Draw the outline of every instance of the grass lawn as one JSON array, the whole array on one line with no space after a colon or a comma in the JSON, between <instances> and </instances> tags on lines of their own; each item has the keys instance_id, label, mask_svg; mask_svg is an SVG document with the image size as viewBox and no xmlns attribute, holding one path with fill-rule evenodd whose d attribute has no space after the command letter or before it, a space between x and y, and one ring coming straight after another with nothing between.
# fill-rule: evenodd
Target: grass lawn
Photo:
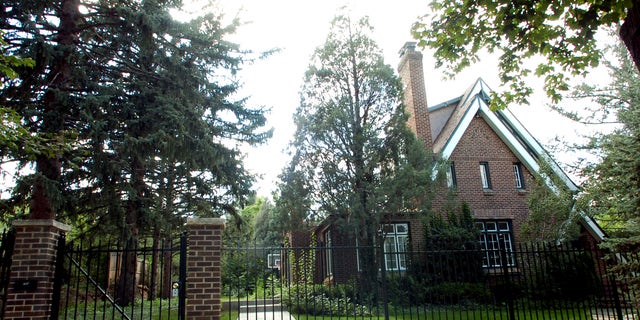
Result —
<instances>
[{"instance_id":1,"label":"grass lawn","mask_svg":"<svg viewBox=\"0 0 640 320\"><path fill-rule=\"evenodd\" d=\"M495 320L508 320L509 316L507 310L495 310L486 309L482 310L402 310L390 311L389 319L394 320ZM562 310L529 310L515 313L515 320L589 320L593 319L590 310L574 309L564 309ZM375 319L380 320L385 320L384 315L370 317L356 316L351 316L331 317L327 315L292 314L296 320L314 320L328 318L339 320Z\"/></svg>"},{"instance_id":2,"label":"grass lawn","mask_svg":"<svg viewBox=\"0 0 640 320\"><path fill-rule=\"evenodd\" d=\"M178 320L178 298L173 298L168 300L159 299L152 301L137 299L132 306L123 307L124 313L133 319L175 320ZM100 319L122 319L122 315L109 302L103 301L95 301L86 303L70 303L66 309L63 305L59 312L59 318L64 319L75 319L79 320Z\"/></svg>"}]
</instances>

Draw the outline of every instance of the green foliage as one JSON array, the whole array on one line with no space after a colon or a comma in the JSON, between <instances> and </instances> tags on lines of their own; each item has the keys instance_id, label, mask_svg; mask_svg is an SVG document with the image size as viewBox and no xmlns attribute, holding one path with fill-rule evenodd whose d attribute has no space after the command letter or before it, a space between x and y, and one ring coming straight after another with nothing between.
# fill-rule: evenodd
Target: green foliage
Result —
<instances>
[{"instance_id":1,"label":"green foliage","mask_svg":"<svg viewBox=\"0 0 640 320\"><path fill-rule=\"evenodd\" d=\"M156 299L152 301L146 301L140 298L135 299L134 303L130 307L124 308L124 313L130 317L134 314L138 317L142 317L145 319L156 319L179 320L178 304L179 306L178 297L169 299ZM62 307L59 313L61 317L67 317L71 319L115 319L124 317L119 312L105 300L94 300L83 303L62 303ZM92 310L88 315L87 310Z\"/></svg>"},{"instance_id":2,"label":"green foliage","mask_svg":"<svg viewBox=\"0 0 640 320\"><path fill-rule=\"evenodd\" d=\"M258 288L259 279L261 279L266 266L266 261L254 255L255 252L251 250L225 250L222 259L222 295L228 297L246 297L255 293Z\"/></svg>"},{"instance_id":3,"label":"green foliage","mask_svg":"<svg viewBox=\"0 0 640 320\"><path fill-rule=\"evenodd\" d=\"M474 287L475 282L482 278L483 273L482 264L482 256L479 250L478 241L478 231L474 223L470 207L467 203L463 203L459 208L451 207L447 209L446 216L435 214L428 216L424 221L424 226L426 251L423 258L417 253L420 258L412 260L410 272L411 277L422 280L417 281L423 288L420 292L424 295L436 293L432 298L438 301L445 298L438 295L445 293L440 292L440 286L446 283L467 283L469 288ZM407 285L416 285L416 281L412 281ZM458 270L450 273L449 270Z\"/></svg>"},{"instance_id":4,"label":"green foliage","mask_svg":"<svg viewBox=\"0 0 640 320\"><path fill-rule=\"evenodd\" d=\"M233 77L247 60L247 53L225 38L237 28L238 20L225 25L219 13L206 12L190 21L182 22L173 19L170 13L180 1L148 0L120 2L94 1L81 14L72 0L50 2L36 1L8 1L4 6L11 8L3 18L3 29L7 43L6 55L30 58L35 63L33 68L16 67L17 78L6 80L0 90L1 104L16 113L27 132L44 145L30 158L29 148L22 148L9 155L11 160L20 161L22 166L34 166L36 172L21 171L11 199L2 204L5 212L25 208L78 227L88 235L118 233L127 236L170 234L182 226L187 216L214 217L237 214L236 210L252 193L251 188L254 178L243 167L239 145L263 143L271 134L261 128L266 122L263 109L247 107L244 99L235 97L240 84ZM44 23L53 20L61 22L54 24Z\"/></svg>"},{"instance_id":5,"label":"green foliage","mask_svg":"<svg viewBox=\"0 0 640 320\"><path fill-rule=\"evenodd\" d=\"M477 248L478 232L473 221L471 210L467 203L463 203L457 211L454 209L448 210L446 217L437 214L429 215L424 222L425 237L427 250L471 250Z\"/></svg>"},{"instance_id":6,"label":"green foliage","mask_svg":"<svg viewBox=\"0 0 640 320\"><path fill-rule=\"evenodd\" d=\"M299 313L304 314L318 316L347 316L370 317L375 315L373 310L367 306L356 303L355 298L356 287L352 284L338 285L334 287L329 287L320 285L302 284L295 284L286 291L283 297L283 302L286 304L289 311L295 314Z\"/></svg>"},{"instance_id":7,"label":"green foliage","mask_svg":"<svg viewBox=\"0 0 640 320\"><path fill-rule=\"evenodd\" d=\"M255 231L254 232L254 237L256 245L260 247L280 247L283 241L283 237L285 230L283 219L276 211L274 205L266 199L262 204L253 222Z\"/></svg>"},{"instance_id":8,"label":"green foliage","mask_svg":"<svg viewBox=\"0 0 640 320\"><path fill-rule=\"evenodd\" d=\"M245 207L236 215L230 215L226 220L226 227L223 234L223 239L225 246L232 247L255 247L257 238L255 236L256 226L256 218L266 200L267 199L258 197L252 204Z\"/></svg>"},{"instance_id":9,"label":"green foliage","mask_svg":"<svg viewBox=\"0 0 640 320\"><path fill-rule=\"evenodd\" d=\"M333 21L325 43L315 50L305 77L299 106L294 117L296 130L293 142L291 162L281 176L280 194L276 203L279 212L290 217L291 225L299 228L303 221L321 220L329 216L335 217L345 232L353 235L362 247L369 248L374 244L381 218L389 214L422 214L430 207L433 159L406 126L407 116L401 101L403 96L401 82L390 66L384 63L382 53L372 39L372 29L366 17L355 21L346 16L337 16ZM376 286L377 267L372 250L361 254L363 278L370 279L362 284ZM377 292L371 287L365 292Z\"/></svg>"},{"instance_id":10,"label":"green foliage","mask_svg":"<svg viewBox=\"0 0 640 320\"><path fill-rule=\"evenodd\" d=\"M470 65L479 62L481 55L487 53L499 53L499 75L502 83L508 85L508 91L498 94L491 99L493 108L503 108L512 103L528 103L528 96L533 92L526 80L526 76L533 74L544 78L544 86L548 96L556 103L561 97L562 92L568 90L567 80L570 75L583 75L602 60L602 53L599 49L595 37L596 31L605 27L613 27L624 19L633 2L628 0L600 1L557 1L553 0L533 1L499 1L483 0L479 1L437 0L430 3L433 15L424 15L412 28L413 36L419 40L419 45L433 49L437 67L443 67L449 76L453 76ZM536 62L534 57L542 57L544 61Z\"/></svg>"},{"instance_id":11,"label":"green foliage","mask_svg":"<svg viewBox=\"0 0 640 320\"><path fill-rule=\"evenodd\" d=\"M631 60L622 44L609 48L618 57L618 61L605 62L611 74L611 83L605 86L597 86L585 85L578 88L576 95L582 97L591 99L600 106L600 119L615 119L619 126L611 132L594 135L586 146L581 146L598 157L598 161L588 164L582 171L585 181L576 205L580 209L596 219L609 235L602 246L611 250L612 254L635 254L640 251L640 168L640 74ZM626 262L622 261L614 268L621 281L627 281L633 290L640 290L640 282L637 275L640 270L640 263L633 259ZM636 303L640 305L636 294Z\"/></svg>"},{"instance_id":12,"label":"green foliage","mask_svg":"<svg viewBox=\"0 0 640 320\"><path fill-rule=\"evenodd\" d=\"M371 309L359 303L367 293L360 291L358 284L351 282L347 284L336 284L331 286L317 285L313 283L313 278L315 274L316 260L315 239L312 235L312 241L309 249L294 249L288 250L290 264L293 277L293 281L288 289L283 293L282 300L287 306L289 311L293 313L300 313L314 315L351 316L355 315L360 316L372 316Z\"/></svg>"},{"instance_id":13,"label":"green foliage","mask_svg":"<svg viewBox=\"0 0 640 320\"><path fill-rule=\"evenodd\" d=\"M520 287L518 291L519 295L537 301L552 305L556 299L566 299L572 301L583 301L601 293L602 284L592 256L590 252L580 252L567 247L563 250L554 250L555 244L545 244L540 249L535 256L531 256L526 265L531 268L530 275L527 279L528 283ZM548 245L550 249L542 249ZM495 291L500 291L499 286Z\"/></svg>"},{"instance_id":14,"label":"green foliage","mask_svg":"<svg viewBox=\"0 0 640 320\"><path fill-rule=\"evenodd\" d=\"M521 241L526 242L559 242L570 241L576 239L580 233L578 222L579 217L576 213L573 207L573 203L574 195L551 169L552 163L541 160L539 162L540 168L540 172L535 174L535 178L532 182L533 187L527 199L529 214L521 227L520 236Z\"/></svg>"},{"instance_id":15,"label":"green foliage","mask_svg":"<svg viewBox=\"0 0 640 320\"><path fill-rule=\"evenodd\" d=\"M457 282L445 282L426 289L426 294L431 304L446 304L465 305L491 302L491 295L489 291L483 283Z\"/></svg>"},{"instance_id":16,"label":"green foliage","mask_svg":"<svg viewBox=\"0 0 640 320\"><path fill-rule=\"evenodd\" d=\"M453 281L431 282L426 278L411 275L407 276L402 276L390 277L388 284L388 294L390 303L397 307L423 306L426 305L455 305L459 306L483 304L492 302L492 298L490 290L484 282L460 281Z\"/></svg>"},{"instance_id":17,"label":"green foliage","mask_svg":"<svg viewBox=\"0 0 640 320\"><path fill-rule=\"evenodd\" d=\"M315 265L316 257L316 253L314 249L317 247L315 236L312 233L309 248L287 250L289 255L288 260L290 262L291 270L293 277L293 282L297 284L312 284L314 279L316 263Z\"/></svg>"},{"instance_id":18,"label":"green foliage","mask_svg":"<svg viewBox=\"0 0 640 320\"><path fill-rule=\"evenodd\" d=\"M3 53L0 57L0 74L4 75L10 79L15 79L18 77L18 73L13 69L17 68L26 67L31 68L35 66L35 61L30 58L21 58L17 56L7 55L5 52L4 48L8 46L8 44L4 39L4 32L0 31L0 45L3 49Z\"/></svg>"}]
</instances>

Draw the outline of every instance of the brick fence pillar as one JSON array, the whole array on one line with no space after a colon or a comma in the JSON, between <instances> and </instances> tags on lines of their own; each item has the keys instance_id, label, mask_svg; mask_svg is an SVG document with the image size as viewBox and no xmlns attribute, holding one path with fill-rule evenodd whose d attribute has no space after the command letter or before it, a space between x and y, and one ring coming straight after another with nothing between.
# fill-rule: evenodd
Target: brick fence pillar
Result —
<instances>
[{"instance_id":1,"label":"brick fence pillar","mask_svg":"<svg viewBox=\"0 0 640 320\"><path fill-rule=\"evenodd\" d=\"M187 224L188 232L188 242L186 292L186 319L193 320L215 319L219 320L221 316L221 278L222 236L224 225L224 219L216 218L197 218L188 220Z\"/></svg>"},{"instance_id":2,"label":"brick fence pillar","mask_svg":"<svg viewBox=\"0 0 640 320\"><path fill-rule=\"evenodd\" d=\"M4 319L23 319L38 320L50 319L58 241L61 234L70 231L70 227L54 220L20 220L13 223L15 231L15 242L10 271L10 283L8 288Z\"/></svg>"}]
</instances>

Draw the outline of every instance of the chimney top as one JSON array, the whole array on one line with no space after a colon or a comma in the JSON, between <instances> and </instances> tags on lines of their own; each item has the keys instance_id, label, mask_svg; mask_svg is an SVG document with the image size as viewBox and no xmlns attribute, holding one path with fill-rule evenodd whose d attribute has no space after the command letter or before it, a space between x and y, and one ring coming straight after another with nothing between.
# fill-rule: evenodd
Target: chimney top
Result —
<instances>
[{"instance_id":1,"label":"chimney top","mask_svg":"<svg viewBox=\"0 0 640 320\"><path fill-rule=\"evenodd\" d=\"M414 52L417 44L417 42L406 42L399 52L400 57L404 56L406 52Z\"/></svg>"}]
</instances>

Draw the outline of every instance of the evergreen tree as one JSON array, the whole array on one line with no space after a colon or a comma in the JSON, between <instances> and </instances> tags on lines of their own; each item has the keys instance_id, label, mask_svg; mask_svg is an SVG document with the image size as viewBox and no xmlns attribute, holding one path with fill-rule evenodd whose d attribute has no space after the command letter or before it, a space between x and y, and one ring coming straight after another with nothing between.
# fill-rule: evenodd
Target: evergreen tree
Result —
<instances>
[{"instance_id":1,"label":"evergreen tree","mask_svg":"<svg viewBox=\"0 0 640 320\"><path fill-rule=\"evenodd\" d=\"M244 100L229 100L239 87L232 77L244 61L244 53L236 45L224 40L224 36L234 31L237 23L224 27L219 15L209 14L185 23L174 21L168 10L180 2L148 0L118 3L100 1L84 4L83 14L79 12L77 2L52 3L35 1L23 6L21 1L6 3L2 29L6 32L9 52L31 57L37 62L34 70L18 70L19 80L7 82L1 93L8 106L19 113L32 133L59 132L42 127L52 118L65 129L78 135L73 153L57 155L50 160L60 162L59 178L51 179L50 198L58 200L59 218L73 218L84 212L94 213L93 225L123 227L126 210L148 210L163 202L156 199L173 191L173 201L169 205L182 214L217 216L234 209L236 201L248 195L252 178L243 169L238 149L231 147L240 143L262 143L270 133L258 131L265 121L262 110L245 108ZM72 42L56 31L64 25L63 15L78 25L67 26ZM59 68L66 68L65 89L50 88L52 83L60 82ZM22 181L27 188L17 190L16 196L28 194L33 177L24 177ZM56 98L56 102L48 102L45 97ZM49 103L54 107L47 109L44 103Z\"/></svg>"},{"instance_id":2,"label":"evergreen tree","mask_svg":"<svg viewBox=\"0 0 640 320\"><path fill-rule=\"evenodd\" d=\"M360 247L359 254L365 292L372 293L376 282L377 269L373 245L382 241L378 232L380 223L385 215L405 213L422 213L430 207L432 160L424 146L406 126L407 119L402 103L402 85L392 68L384 63L381 52L370 36L372 31L366 17L355 22L345 16L338 16L333 21L326 42L314 52L301 92L301 101L294 117L297 128L292 146L295 150L290 164L282 176L278 206L281 210L296 216L295 220L304 219L321 219L331 215L338 218L337 222L345 233L352 235Z\"/></svg>"},{"instance_id":3,"label":"evergreen tree","mask_svg":"<svg viewBox=\"0 0 640 320\"><path fill-rule=\"evenodd\" d=\"M254 236L256 243L259 247L263 247L272 248L281 246L283 242L283 237L284 231L283 225L276 214L274 205L266 199L262 204L255 218L254 223L255 227Z\"/></svg>"},{"instance_id":4,"label":"evergreen tree","mask_svg":"<svg viewBox=\"0 0 640 320\"><path fill-rule=\"evenodd\" d=\"M607 62L612 81L607 87L582 86L579 91L580 96L590 97L602 107L602 112L615 114L620 125L614 132L595 135L587 146L599 156L599 160L587 166L582 172L586 180L583 186L583 192L579 195L577 206L598 220L608 234L608 239L603 244L617 253L626 254L637 254L640 250L640 82L640 74L621 45L613 48L619 62ZM640 270L640 261L635 257L617 266L618 273L627 280L631 288L640 289L640 279L636 276Z\"/></svg>"},{"instance_id":5,"label":"evergreen tree","mask_svg":"<svg viewBox=\"0 0 640 320\"><path fill-rule=\"evenodd\" d=\"M478 231L474 223L470 207L466 202L458 207L448 210L446 217L438 214L430 215L426 217L424 227L427 250L471 250L478 249Z\"/></svg>"},{"instance_id":6,"label":"evergreen tree","mask_svg":"<svg viewBox=\"0 0 640 320\"><path fill-rule=\"evenodd\" d=\"M579 227L577 223L578 217L574 209L574 194L566 188L564 184L553 172L548 162L542 160L539 162L541 170L532 183L533 187L527 199L529 210L529 214L521 227L520 236L521 241L528 242L554 242L559 243L576 239L579 234Z\"/></svg>"},{"instance_id":7,"label":"evergreen tree","mask_svg":"<svg viewBox=\"0 0 640 320\"><path fill-rule=\"evenodd\" d=\"M19 76L16 81L7 81L0 91L3 103L17 112L31 133L55 141L73 137L73 147L61 152L36 154L35 161L28 157L22 157L24 167L35 163L35 172L21 177L8 204L9 210L29 203L30 218L55 218L74 225L83 224L80 229L89 235L99 231L118 235L132 247L143 236L166 236L182 225L186 216L218 216L235 213L235 207L251 194L252 177L243 168L238 145L261 143L271 134L260 130L265 121L262 110L247 108L244 100L231 100L239 87L233 76L245 60L245 53L236 45L225 40L225 36L234 31L238 21L223 27L220 15L207 14L187 22L177 22L168 11L181 1L151 0L116 2L105 0L84 3L82 13L77 0L56 1L6 1L0 22L7 39L8 53L31 58L36 62L33 69L16 69ZM135 258L127 260L132 268L121 274L121 283L132 283L135 273ZM125 292L118 292L119 302L126 305L133 300L133 286L129 285Z\"/></svg>"},{"instance_id":8,"label":"evergreen tree","mask_svg":"<svg viewBox=\"0 0 640 320\"><path fill-rule=\"evenodd\" d=\"M2 89L2 104L20 115L20 120L33 136L42 141L64 140L65 132L75 129L68 124L76 117L78 98L89 93L80 84L81 74L77 64L81 60L78 43L80 16L78 9L79 2L74 0L63 0L53 4L42 1L4 1L3 6L3 13L0 23L7 43L6 54L32 59L34 63L34 68L16 68L17 78L4 82ZM63 154L52 148L52 152L39 152L29 154L27 150L10 156L21 161L21 168L29 164L35 168L35 173L23 180L18 190L22 192L21 199L10 205L25 206L25 202L29 202L28 215L35 219L53 219L62 204L61 180L63 160Z\"/></svg>"}]
</instances>

